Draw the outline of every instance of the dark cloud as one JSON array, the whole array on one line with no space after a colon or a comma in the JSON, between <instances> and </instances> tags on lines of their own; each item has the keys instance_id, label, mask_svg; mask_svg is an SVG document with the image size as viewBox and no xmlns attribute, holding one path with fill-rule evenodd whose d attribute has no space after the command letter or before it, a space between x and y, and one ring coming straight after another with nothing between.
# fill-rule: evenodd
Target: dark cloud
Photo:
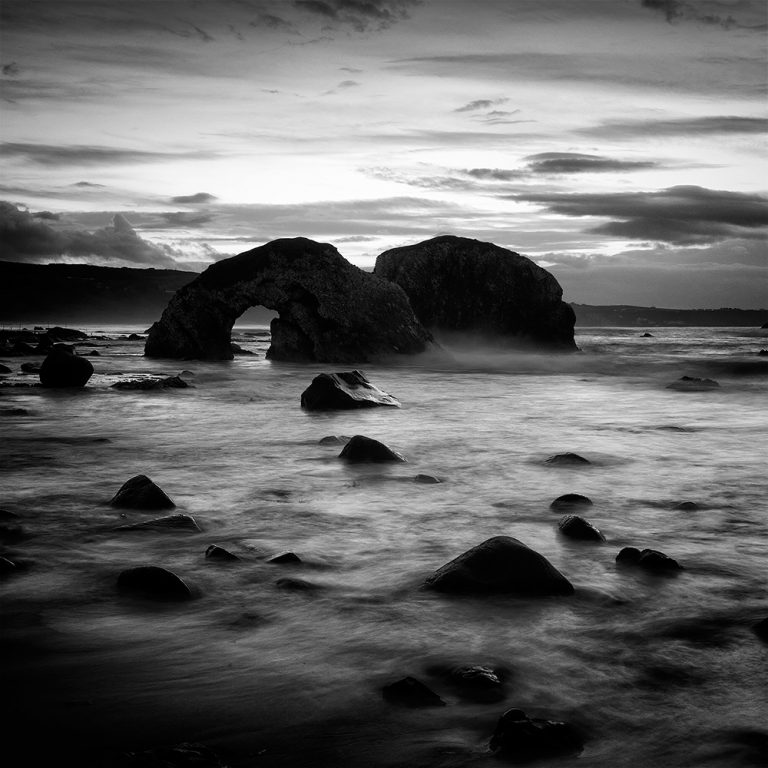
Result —
<instances>
[{"instance_id":1,"label":"dark cloud","mask_svg":"<svg viewBox=\"0 0 768 768\"><path fill-rule=\"evenodd\" d=\"M293 7L319 17L324 21L333 25L348 26L358 32L386 29L398 22L408 18L411 9L420 4L421 0L294 0Z\"/></svg>"},{"instance_id":2,"label":"dark cloud","mask_svg":"<svg viewBox=\"0 0 768 768\"><path fill-rule=\"evenodd\" d=\"M196 228L210 223L215 219L210 213L178 212L164 212L159 215L163 221L163 225L172 228L178 227L187 228ZM162 228L154 224L153 228L157 229Z\"/></svg>"},{"instance_id":3,"label":"dark cloud","mask_svg":"<svg viewBox=\"0 0 768 768\"><path fill-rule=\"evenodd\" d=\"M290 22L281 17L268 13L260 13L256 19L249 22L250 26L267 28L272 30L284 32L291 34L298 34L298 32Z\"/></svg>"},{"instance_id":4,"label":"dark cloud","mask_svg":"<svg viewBox=\"0 0 768 768\"><path fill-rule=\"evenodd\" d=\"M706 117L657 120L643 120L607 122L578 131L584 135L608 138L634 138L644 136L685 136L731 134L766 134L768 130L768 119L760 117L726 116L704 116Z\"/></svg>"},{"instance_id":5,"label":"dark cloud","mask_svg":"<svg viewBox=\"0 0 768 768\"><path fill-rule=\"evenodd\" d=\"M528 162L528 174L557 175L579 173L592 173L634 171L655 168L657 163L649 161L633 161L619 160L596 155L573 153L548 152L532 155L525 158Z\"/></svg>"},{"instance_id":6,"label":"dark cloud","mask_svg":"<svg viewBox=\"0 0 768 768\"><path fill-rule=\"evenodd\" d=\"M0 251L3 259L13 261L35 262L67 257L80 257L84 259L105 262L174 267L178 265L172 249L158 246L141 238L122 214L115 214L110 225L91 232L79 229L55 229L48 224L39 221L37 216L8 202L0 201Z\"/></svg>"},{"instance_id":7,"label":"dark cloud","mask_svg":"<svg viewBox=\"0 0 768 768\"><path fill-rule=\"evenodd\" d=\"M673 23L679 20L691 20L706 24L719 26L725 29L730 29L734 27L743 27L730 13L726 16L715 13L708 13L703 11L693 2L686 2L682 0L641 0L641 5L646 8L663 13L667 22ZM725 10L730 10L730 6L725 6ZM751 4L747 1L746 6Z\"/></svg>"},{"instance_id":8,"label":"dark cloud","mask_svg":"<svg viewBox=\"0 0 768 768\"><path fill-rule=\"evenodd\" d=\"M11 62L2 66L2 76L13 77L18 76L20 72L20 68L16 62Z\"/></svg>"},{"instance_id":9,"label":"dark cloud","mask_svg":"<svg viewBox=\"0 0 768 768\"><path fill-rule=\"evenodd\" d=\"M83 181L79 181L71 185L75 187L86 188L104 188L105 185Z\"/></svg>"},{"instance_id":10,"label":"dark cloud","mask_svg":"<svg viewBox=\"0 0 768 768\"><path fill-rule=\"evenodd\" d=\"M525 172L518 170L495 169L485 168L466 169L464 173L473 178L481 180L504 181L518 180L526 176Z\"/></svg>"},{"instance_id":11,"label":"dark cloud","mask_svg":"<svg viewBox=\"0 0 768 768\"><path fill-rule=\"evenodd\" d=\"M201 152L157 152L86 145L69 145L65 146L12 142L0 143L0 154L8 158L19 157L38 165L51 166L136 163L147 163L183 159L208 159L215 157L215 153Z\"/></svg>"},{"instance_id":12,"label":"dark cloud","mask_svg":"<svg viewBox=\"0 0 768 768\"><path fill-rule=\"evenodd\" d=\"M49 220L56 221L60 219L60 215L49 211L40 211L39 212L35 212L31 215L36 219Z\"/></svg>"},{"instance_id":13,"label":"dark cloud","mask_svg":"<svg viewBox=\"0 0 768 768\"><path fill-rule=\"evenodd\" d=\"M487 110L497 105L503 104L509 100L506 98L502 98L493 100L487 99L480 99L472 101L454 110L454 112L460 113Z\"/></svg>"},{"instance_id":14,"label":"dark cloud","mask_svg":"<svg viewBox=\"0 0 768 768\"><path fill-rule=\"evenodd\" d=\"M509 197L515 200L542 204L552 213L573 217L598 217L614 220L591 228L590 232L622 238L672 243L683 245L713 243L735 237L748 238L765 237L768 226L768 198L755 194L713 190L695 186L678 186L654 192L571 194L519 194Z\"/></svg>"},{"instance_id":15,"label":"dark cloud","mask_svg":"<svg viewBox=\"0 0 768 768\"><path fill-rule=\"evenodd\" d=\"M192 204L207 203L217 200L216 196L205 192L199 192L194 194L171 197L170 202L184 204Z\"/></svg>"}]
</instances>

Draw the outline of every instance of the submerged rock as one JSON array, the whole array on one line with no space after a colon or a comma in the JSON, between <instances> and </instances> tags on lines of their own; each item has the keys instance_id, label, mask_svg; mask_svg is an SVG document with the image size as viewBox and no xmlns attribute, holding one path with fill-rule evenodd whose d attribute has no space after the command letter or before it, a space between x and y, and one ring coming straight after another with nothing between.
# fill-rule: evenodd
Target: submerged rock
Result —
<instances>
[{"instance_id":1,"label":"submerged rock","mask_svg":"<svg viewBox=\"0 0 768 768\"><path fill-rule=\"evenodd\" d=\"M679 571L683 569L674 559L659 551L650 549L644 549L641 551L634 547L623 547L616 557L616 562L623 565L628 565L637 566L645 570L658 573Z\"/></svg>"},{"instance_id":2,"label":"submerged rock","mask_svg":"<svg viewBox=\"0 0 768 768\"><path fill-rule=\"evenodd\" d=\"M646 332L641 335L642 338L652 338L654 337L653 334Z\"/></svg>"},{"instance_id":3,"label":"submerged rock","mask_svg":"<svg viewBox=\"0 0 768 768\"><path fill-rule=\"evenodd\" d=\"M575 313L562 299L562 289L554 276L524 256L491 243L456 236L444 235L413 245L388 250L377 258L374 274L396 283L405 291L420 322L438 334L466 334L513 343L570 351L577 349L574 340Z\"/></svg>"},{"instance_id":4,"label":"submerged rock","mask_svg":"<svg viewBox=\"0 0 768 768\"><path fill-rule=\"evenodd\" d=\"M354 363L397 354L416 354L426 351L433 343L432 337L417 320L405 294L400 287L351 265L333 246L302 238L278 239L234 257L217 261L191 282L177 291L160 319L150 329L145 348L147 357L231 359L230 335L235 320L249 307L260 305L277 311L280 315L271 321L271 344L266 356L274 360Z\"/></svg>"},{"instance_id":5,"label":"submerged rock","mask_svg":"<svg viewBox=\"0 0 768 768\"><path fill-rule=\"evenodd\" d=\"M371 462L405 462L406 460L402 455L394 451L381 442L362 435L355 435L348 442L339 455L340 458L352 463Z\"/></svg>"},{"instance_id":6,"label":"submerged rock","mask_svg":"<svg viewBox=\"0 0 768 768\"><path fill-rule=\"evenodd\" d=\"M673 509L677 510L688 511L695 511L699 509L699 505L694 502L690 501L684 501L674 505Z\"/></svg>"},{"instance_id":7,"label":"submerged rock","mask_svg":"<svg viewBox=\"0 0 768 768\"><path fill-rule=\"evenodd\" d=\"M533 760L560 754L577 753L583 749L583 741L577 730L568 723L529 717L520 709L510 709L505 712L499 720L490 742L490 749L502 757L517 760Z\"/></svg>"},{"instance_id":8,"label":"submerged rock","mask_svg":"<svg viewBox=\"0 0 768 768\"><path fill-rule=\"evenodd\" d=\"M374 386L361 371L355 370L350 372L322 373L315 377L310 385L301 395L301 407L308 410L341 410L385 406L400 407L399 400Z\"/></svg>"},{"instance_id":9,"label":"submerged rock","mask_svg":"<svg viewBox=\"0 0 768 768\"><path fill-rule=\"evenodd\" d=\"M449 671L449 680L455 686L462 697L481 702L492 702L502 700L505 696L503 680L499 672L490 667L481 665L456 666Z\"/></svg>"},{"instance_id":10,"label":"submerged rock","mask_svg":"<svg viewBox=\"0 0 768 768\"><path fill-rule=\"evenodd\" d=\"M422 484L439 484L443 482L442 480L435 476L427 474L421 474L421 473L414 476L413 481Z\"/></svg>"},{"instance_id":11,"label":"submerged rock","mask_svg":"<svg viewBox=\"0 0 768 768\"><path fill-rule=\"evenodd\" d=\"M346 445L351 438L349 436L339 435L330 435L324 437L319 440L319 445Z\"/></svg>"},{"instance_id":12,"label":"submerged rock","mask_svg":"<svg viewBox=\"0 0 768 768\"><path fill-rule=\"evenodd\" d=\"M190 385L183 379L179 376L163 377L148 377L126 380L117 382L111 385L113 388L121 390L154 390L170 388L188 388Z\"/></svg>"},{"instance_id":13,"label":"submerged rock","mask_svg":"<svg viewBox=\"0 0 768 768\"><path fill-rule=\"evenodd\" d=\"M196 522L193 517L185 514L175 514L138 523L122 525L113 530L124 531L165 530L177 530L193 532L201 532L201 529Z\"/></svg>"},{"instance_id":14,"label":"submerged rock","mask_svg":"<svg viewBox=\"0 0 768 768\"><path fill-rule=\"evenodd\" d=\"M583 495L573 493L569 493L560 496L551 502L550 508L556 511L567 510L574 507L583 506L592 506L593 502L587 497Z\"/></svg>"},{"instance_id":15,"label":"submerged rock","mask_svg":"<svg viewBox=\"0 0 768 768\"><path fill-rule=\"evenodd\" d=\"M495 536L472 548L440 568L426 580L425 586L441 592L490 594L495 593L513 593L523 595L571 595L574 591L572 584L543 556L516 539L508 536Z\"/></svg>"},{"instance_id":16,"label":"submerged rock","mask_svg":"<svg viewBox=\"0 0 768 768\"><path fill-rule=\"evenodd\" d=\"M604 535L592 524L583 518L577 515L567 515L559 521L558 527L560 532L567 537L574 539L588 541L605 541Z\"/></svg>"},{"instance_id":17,"label":"submerged rock","mask_svg":"<svg viewBox=\"0 0 768 768\"><path fill-rule=\"evenodd\" d=\"M298 564L302 563L301 558L292 552L287 552L274 556L268 560L269 563L278 564Z\"/></svg>"},{"instance_id":18,"label":"submerged rock","mask_svg":"<svg viewBox=\"0 0 768 768\"><path fill-rule=\"evenodd\" d=\"M545 461L546 464L554 466L573 466L588 465L592 463L585 458L577 454L568 452L562 454L558 454L548 457Z\"/></svg>"},{"instance_id":19,"label":"submerged rock","mask_svg":"<svg viewBox=\"0 0 768 768\"><path fill-rule=\"evenodd\" d=\"M55 345L47 356L41 365L39 373L40 381L43 387L57 388L84 387L93 374L94 368L90 361L85 358L75 354L73 348L63 345Z\"/></svg>"},{"instance_id":20,"label":"submerged rock","mask_svg":"<svg viewBox=\"0 0 768 768\"><path fill-rule=\"evenodd\" d=\"M411 707L422 707L445 706L445 702L440 697L424 684L415 678L408 676L396 682L383 687L382 692L384 699L397 705Z\"/></svg>"},{"instance_id":21,"label":"submerged rock","mask_svg":"<svg viewBox=\"0 0 768 768\"><path fill-rule=\"evenodd\" d=\"M321 586L302 579L289 577L284 577L277 580L275 583L278 588L283 590L301 592L314 592L320 590Z\"/></svg>"},{"instance_id":22,"label":"submerged rock","mask_svg":"<svg viewBox=\"0 0 768 768\"><path fill-rule=\"evenodd\" d=\"M123 592L128 592L151 599L162 599L185 600L193 597L192 592L185 582L173 572L159 566L141 566L125 570L120 573L117 582L118 589Z\"/></svg>"},{"instance_id":23,"label":"submerged rock","mask_svg":"<svg viewBox=\"0 0 768 768\"><path fill-rule=\"evenodd\" d=\"M205 552L205 558L208 559L220 561L240 561L239 557L220 546L215 544L210 544Z\"/></svg>"},{"instance_id":24,"label":"submerged rock","mask_svg":"<svg viewBox=\"0 0 768 768\"><path fill-rule=\"evenodd\" d=\"M716 381L708 378L703 378L684 376L677 380L669 384L665 388L681 391L704 391L719 388L720 384Z\"/></svg>"},{"instance_id":25,"label":"submerged rock","mask_svg":"<svg viewBox=\"0 0 768 768\"><path fill-rule=\"evenodd\" d=\"M110 501L110 505L121 508L129 508L149 510L168 509L176 507L175 503L146 475L137 475L125 482L115 495Z\"/></svg>"}]
</instances>

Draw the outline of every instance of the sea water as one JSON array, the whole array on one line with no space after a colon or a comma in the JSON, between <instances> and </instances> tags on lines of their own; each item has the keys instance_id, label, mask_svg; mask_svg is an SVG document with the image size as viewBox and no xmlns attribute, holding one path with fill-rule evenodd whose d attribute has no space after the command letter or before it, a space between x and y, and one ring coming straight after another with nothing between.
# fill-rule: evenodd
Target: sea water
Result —
<instances>
[{"instance_id":1,"label":"sea water","mask_svg":"<svg viewBox=\"0 0 768 768\"><path fill-rule=\"evenodd\" d=\"M233 766L497 766L487 742L506 708L574 724L586 740L583 752L541 760L543 766L764 766L768 739L768 649L751 628L768 614L768 477L765 464L768 376L758 349L768 346L768 332L748 329L658 328L647 339L636 329L578 329L578 355L538 355L472 347L437 361L405 358L398 365L361 365L371 382L399 399L403 407L322 413L302 411L299 398L314 376L335 367L269 362L267 330L236 327L233 340L252 353L225 363L144 359L142 342L125 338L134 328L99 327L77 349L99 351L92 380L80 392L29 387L36 377L11 373L0 390L0 507L19 516L6 524L3 554L20 567L0 581L6 742L35 764L119 765L123 754L184 742L207 743ZM573 597L452 597L421 589L426 577L458 554L494 535L513 536L547 557L576 587ZM107 503L127 478L148 474L203 531L118 532L116 526L151 519L152 513L115 509ZM144 602L116 592L117 574L134 565L163 565L190 584L197 599L178 604ZM504 671L506 699L479 704L462 698L440 671L458 664L482 664ZM603 544L574 542L560 535L551 501L565 492L585 494L595 503L580 512L607 537ZM382 441L408 458L405 464L350 465L337 458L342 445L319 443L324 436L360 434ZM383 700L381 688L408 675L423 681L447 703L441 708L405 709ZM658 549L685 568L673 578L617 567L615 556L623 546ZM137 375L178 373L185 368L190 389L119 391L109 385ZM721 386L704 391L675 391L666 385L684 375L714 378ZM591 462L575 468L548 465L548 456L573 451ZM240 562L218 564L203 557L212 542L240 556ZM317 588L290 592L276 584L283 577L300 578ZM289 550L303 562L277 566L268 559ZM417 474L433 475L440 483L415 482ZM695 501L695 510L675 509L681 501Z\"/></svg>"}]
</instances>

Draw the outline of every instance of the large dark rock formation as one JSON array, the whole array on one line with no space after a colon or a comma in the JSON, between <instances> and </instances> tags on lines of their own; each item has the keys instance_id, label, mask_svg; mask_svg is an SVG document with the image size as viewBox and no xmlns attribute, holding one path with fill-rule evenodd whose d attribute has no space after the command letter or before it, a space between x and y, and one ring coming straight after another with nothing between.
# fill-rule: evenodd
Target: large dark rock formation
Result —
<instances>
[{"instance_id":1,"label":"large dark rock formation","mask_svg":"<svg viewBox=\"0 0 768 768\"><path fill-rule=\"evenodd\" d=\"M495 340L562 350L576 350L573 334L575 315L572 308L562 301L562 289L555 278L528 258L490 243L453 236L441 236L414 245L391 249L378 256L374 273L401 286L409 298L416 315L425 326L442 337L456 333L483 335Z\"/></svg>"},{"instance_id":2,"label":"large dark rock formation","mask_svg":"<svg viewBox=\"0 0 768 768\"><path fill-rule=\"evenodd\" d=\"M230 334L235 320L248 308L259 305L275 310L280 314L271 323L271 345L266 356L276 360L353 363L397 354L412 354L426 351L433 339L416 319L404 292L392 283L363 271L346 261L332 245L319 243L305 238L276 240L249 251L213 264L192 282L177 291L159 321L151 326L144 353L151 357L231 359Z\"/></svg>"},{"instance_id":3,"label":"large dark rock formation","mask_svg":"<svg viewBox=\"0 0 768 768\"><path fill-rule=\"evenodd\" d=\"M93 366L86 358L76 355L73 348L62 343L54 346L41 365L39 373L40 381L43 387L57 388L84 387L94 372Z\"/></svg>"},{"instance_id":4,"label":"large dark rock formation","mask_svg":"<svg viewBox=\"0 0 768 768\"><path fill-rule=\"evenodd\" d=\"M523 595L571 595L574 591L572 584L543 556L515 538L504 536L495 536L465 552L439 569L425 581L425 586L441 592L490 594L497 593L515 593Z\"/></svg>"}]
</instances>

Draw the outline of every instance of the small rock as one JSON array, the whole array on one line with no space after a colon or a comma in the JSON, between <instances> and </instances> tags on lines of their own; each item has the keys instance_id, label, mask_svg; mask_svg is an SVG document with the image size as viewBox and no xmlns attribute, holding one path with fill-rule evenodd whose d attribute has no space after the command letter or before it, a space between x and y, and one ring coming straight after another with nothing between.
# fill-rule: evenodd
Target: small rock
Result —
<instances>
[{"instance_id":1,"label":"small rock","mask_svg":"<svg viewBox=\"0 0 768 768\"><path fill-rule=\"evenodd\" d=\"M110 505L122 508L131 508L149 510L166 509L175 508L175 504L147 475L137 475L126 481L110 501Z\"/></svg>"},{"instance_id":2,"label":"small rock","mask_svg":"<svg viewBox=\"0 0 768 768\"><path fill-rule=\"evenodd\" d=\"M570 493L557 497L550 505L550 509L557 511L566 510L573 507L582 506L592 506L593 502L588 497L578 494Z\"/></svg>"},{"instance_id":3,"label":"small rock","mask_svg":"<svg viewBox=\"0 0 768 768\"><path fill-rule=\"evenodd\" d=\"M286 552L284 553L273 557L268 560L269 563L278 564L298 564L303 563L299 556L292 552Z\"/></svg>"},{"instance_id":4,"label":"small rock","mask_svg":"<svg viewBox=\"0 0 768 768\"><path fill-rule=\"evenodd\" d=\"M641 335L642 338L652 338L654 337L653 334L646 332Z\"/></svg>"},{"instance_id":5,"label":"small rock","mask_svg":"<svg viewBox=\"0 0 768 768\"><path fill-rule=\"evenodd\" d=\"M143 522L118 526L113 530L123 531L164 530L180 530L194 532L201 532L200 528L192 516L184 514L175 514Z\"/></svg>"},{"instance_id":6,"label":"small rock","mask_svg":"<svg viewBox=\"0 0 768 768\"><path fill-rule=\"evenodd\" d=\"M101 356L99 351L94 349L87 353L90 356L97 356L95 357Z\"/></svg>"},{"instance_id":7,"label":"small rock","mask_svg":"<svg viewBox=\"0 0 768 768\"><path fill-rule=\"evenodd\" d=\"M445 706L445 702L428 687L413 677L408 676L396 682L383 687L382 692L384 699L397 705L411 707L422 707Z\"/></svg>"},{"instance_id":8,"label":"small rock","mask_svg":"<svg viewBox=\"0 0 768 768\"><path fill-rule=\"evenodd\" d=\"M113 388L121 390L154 390L172 388L188 388L190 385L179 376L174 376L165 378L149 377L135 379L131 379L117 382L111 385Z\"/></svg>"},{"instance_id":9,"label":"small rock","mask_svg":"<svg viewBox=\"0 0 768 768\"><path fill-rule=\"evenodd\" d=\"M515 593L523 595L571 595L574 591L572 584L543 556L513 537L497 536L489 539L465 552L439 569L425 581L425 586L441 592L490 594L497 593Z\"/></svg>"},{"instance_id":10,"label":"small rock","mask_svg":"<svg viewBox=\"0 0 768 768\"><path fill-rule=\"evenodd\" d=\"M561 454L558 454L551 456L545 460L545 464L556 466L573 466L588 465L592 462L577 454L569 452Z\"/></svg>"},{"instance_id":11,"label":"small rock","mask_svg":"<svg viewBox=\"0 0 768 768\"><path fill-rule=\"evenodd\" d=\"M361 435L356 435L352 437L339 455L339 457L352 463L367 462L405 462L406 460L402 455L394 451L382 443L371 438Z\"/></svg>"},{"instance_id":12,"label":"small rock","mask_svg":"<svg viewBox=\"0 0 768 768\"><path fill-rule=\"evenodd\" d=\"M687 511L695 511L699 509L699 505L694 502L690 501L684 501L675 505L672 509Z\"/></svg>"},{"instance_id":13,"label":"small rock","mask_svg":"<svg viewBox=\"0 0 768 768\"><path fill-rule=\"evenodd\" d=\"M361 371L355 370L350 372L340 372L329 374L323 373L316 376L310 385L301 395L301 407L307 410L339 410L386 406L401 407L397 399L374 386Z\"/></svg>"},{"instance_id":14,"label":"small rock","mask_svg":"<svg viewBox=\"0 0 768 768\"><path fill-rule=\"evenodd\" d=\"M184 600L192 598L192 592L185 582L174 573L164 568L156 566L143 566L124 570L118 577L117 586L120 591L133 593L150 599L167 599Z\"/></svg>"},{"instance_id":15,"label":"small rock","mask_svg":"<svg viewBox=\"0 0 768 768\"><path fill-rule=\"evenodd\" d=\"M24 539L26 534L24 529L19 525L12 522L0 525L0 541L12 543Z\"/></svg>"},{"instance_id":16,"label":"small rock","mask_svg":"<svg viewBox=\"0 0 768 768\"><path fill-rule=\"evenodd\" d=\"M576 753L583 749L583 741L574 727L564 722L527 717L520 709L509 709L501 716L490 742L490 749L503 757L519 760L537 759L559 754Z\"/></svg>"},{"instance_id":17,"label":"small rock","mask_svg":"<svg viewBox=\"0 0 768 768\"><path fill-rule=\"evenodd\" d=\"M25 363L22 363L20 367L22 372L26 373L35 374L39 374L41 367L41 363L36 363L29 362Z\"/></svg>"},{"instance_id":18,"label":"small rock","mask_svg":"<svg viewBox=\"0 0 768 768\"><path fill-rule=\"evenodd\" d=\"M349 436L339 435L331 435L320 438L319 445L346 445L351 438Z\"/></svg>"},{"instance_id":19,"label":"small rock","mask_svg":"<svg viewBox=\"0 0 768 768\"><path fill-rule=\"evenodd\" d=\"M415 482L423 484L439 484L443 481L435 476L426 474L417 474L413 479Z\"/></svg>"},{"instance_id":20,"label":"small rock","mask_svg":"<svg viewBox=\"0 0 768 768\"><path fill-rule=\"evenodd\" d=\"M638 566L648 571L658 573L679 571L683 569L676 561L665 554L656 550L648 549L640 550L634 547L624 547L616 557L616 562L622 564Z\"/></svg>"},{"instance_id":21,"label":"small rock","mask_svg":"<svg viewBox=\"0 0 768 768\"><path fill-rule=\"evenodd\" d=\"M452 669L449 674L450 681L456 686L463 697L482 702L488 702L499 701L505 697L502 680L499 674L490 667L478 665L470 665L468 666L459 666Z\"/></svg>"},{"instance_id":22,"label":"small rock","mask_svg":"<svg viewBox=\"0 0 768 768\"><path fill-rule=\"evenodd\" d=\"M43 387L58 388L83 387L93 375L94 369L89 360L75 354L73 348L60 344L56 344L41 365L39 373L40 382Z\"/></svg>"},{"instance_id":23,"label":"small rock","mask_svg":"<svg viewBox=\"0 0 768 768\"><path fill-rule=\"evenodd\" d=\"M239 557L225 549L215 544L211 544L205 551L205 558L208 559L222 561L240 561Z\"/></svg>"},{"instance_id":24,"label":"small rock","mask_svg":"<svg viewBox=\"0 0 768 768\"><path fill-rule=\"evenodd\" d=\"M569 538L586 541L605 541L604 535L593 525L583 518L577 515L567 515L559 521L558 527L560 532Z\"/></svg>"},{"instance_id":25,"label":"small rock","mask_svg":"<svg viewBox=\"0 0 768 768\"><path fill-rule=\"evenodd\" d=\"M4 509L0 509L0 520L18 519L20 517L17 513Z\"/></svg>"},{"instance_id":26,"label":"small rock","mask_svg":"<svg viewBox=\"0 0 768 768\"><path fill-rule=\"evenodd\" d=\"M127 336L127 340L136 341L142 341L143 337L140 335L135 333L131 333L131 334Z\"/></svg>"},{"instance_id":27,"label":"small rock","mask_svg":"<svg viewBox=\"0 0 768 768\"><path fill-rule=\"evenodd\" d=\"M230 348L233 354L238 355L255 355L254 351L247 350L241 347L237 344L233 342L230 342Z\"/></svg>"},{"instance_id":28,"label":"small rock","mask_svg":"<svg viewBox=\"0 0 768 768\"><path fill-rule=\"evenodd\" d=\"M716 388L720 386L717 382L711 379L684 376L674 382L668 384L666 388L681 391L704 391Z\"/></svg>"}]
</instances>

